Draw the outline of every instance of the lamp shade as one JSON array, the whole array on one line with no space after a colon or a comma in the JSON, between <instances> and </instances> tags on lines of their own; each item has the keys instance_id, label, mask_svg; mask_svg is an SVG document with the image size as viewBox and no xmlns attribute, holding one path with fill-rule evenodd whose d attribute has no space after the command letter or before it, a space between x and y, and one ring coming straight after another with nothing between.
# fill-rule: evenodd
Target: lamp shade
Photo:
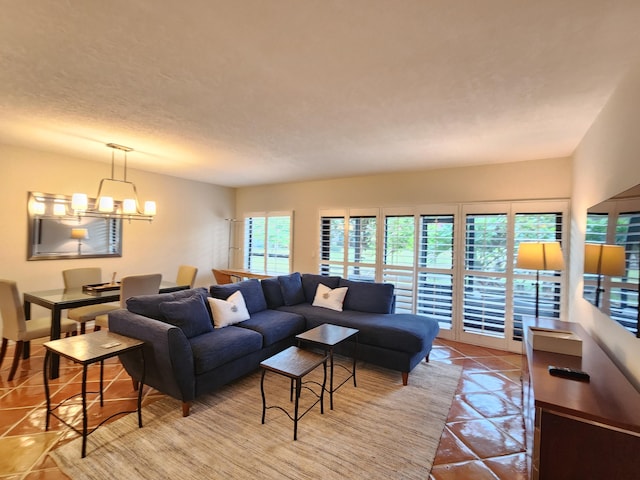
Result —
<instances>
[{"instance_id":1,"label":"lamp shade","mask_svg":"<svg viewBox=\"0 0 640 480\"><path fill-rule=\"evenodd\" d=\"M65 216L66 214L66 208L64 204L60 203L54 203L53 207L53 211L54 215L59 216Z\"/></svg>"},{"instance_id":2,"label":"lamp shade","mask_svg":"<svg viewBox=\"0 0 640 480\"><path fill-rule=\"evenodd\" d=\"M136 199L127 198L123 200L122 205L122 212L125 214L137 214L137 210Z\"/></svg>"},{"instance_id":3,"label":"lamp shade","mask_svg":"<svg viewBox=\"0 0 640 480\"><path fill-rule=\"evenodd\" d=\"M593 244L587 243L585 246L584 272L590 274L613 276L624 276L626 272L625 257L625 250L623 246L602 244Z\"/></svg>"},{"instance_id":4,"label":"lamp shade","mask_svg":"<svg viewBox=\"0 0 640 480\"><path fill-rule=\"evenodd\" d=\"M108 213L113 212L114 208L114 201L113 197L105 196L100 196L98 202L98 208L99 212Z\"/></svg>"},{"instance_id":5,"label":"lamp shade","mask_svg":"<svg viewBox=\"0 0 640 480\"><path fill-rule=\"evenodd\" d=\"M531 270L562 270L564 266L562 251L559 242L523 242L519 244L516 268Z\"/></svg>"},{"instance_id":6,"label":"lamp shade","mask_svg":"<svg viewBox=\"0 0 640 480\"><path fill-rule=\"evenodd\" d=\"M156 215L156 202L154 201L146 201L144 204L144 214L147 215L152 216Z\"/></svg>"},{"instance_id":7,"label":"lamp shade","mask_svg":"<svg viewBox=\"0 0 640 480\"><path fill-rule=\"evenodd\" d=\"M88 233L88 229L84 228L72 228L71 231L71 238L74 239L82 240L87 239L89 238Z\"/></svg>"},{"instance_id":8,"label":"lamp shade","mask_svg":"<svg viewBox=\"0 0 640 480\"><path fill-rule=\"evenodd\" d=\"M72 196L72 210L79 212L80 211L86 211L88 208L88 196L83 193L74 193Z\"/></svg>"},{"instance_id":9,"label":"lamp shade","mask_svg":"<svg viewBox=\"0 0 640 480\"><path fill-rule=\"evenodd\" d=\"M46 208L45 203L41 202L34 202L33 205L33 211L34 215L44 215L46 211Z\"/></svg>"}]
</instances>

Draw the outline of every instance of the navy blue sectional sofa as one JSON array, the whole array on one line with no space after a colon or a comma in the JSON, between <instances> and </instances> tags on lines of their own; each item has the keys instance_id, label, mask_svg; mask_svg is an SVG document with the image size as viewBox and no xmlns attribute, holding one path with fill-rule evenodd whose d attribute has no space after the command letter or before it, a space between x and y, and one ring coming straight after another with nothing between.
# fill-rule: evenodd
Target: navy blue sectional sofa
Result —
<instances>
[{"instance_id":1,"label":"navy blue sectional sofa","mask_svg":"<svg viewBox=\"0 0 640 480\"><path fill-rule=\"evenodd\" d=\"M135 297L127 300L127 308L109 313L109 330L143 340L146 366L145 384L182 401L184 416L188 416L192 400L257 369L261 361L294 344L296 335L316 326L327 323L359 329L357 359L401 372L403 384L407 384L409 373L423 358L427 360L439 328L437 322L422 316L393 313L395 300L393 285L377 283L351 281L336 277L294 273L261 281L251 280L225 285L213 285L209 289L199 288L170 293ZM208 296L224 300L237 291L241 291L250 319L221 328L213 328ZM347 287L341 311L313 305L319 282L331 289ZM121 355L123 366L135 381L141 380L142 364L139 354ZM337 352L353 355L354 342L345 342Z\"/></svg>"}]
</instances>

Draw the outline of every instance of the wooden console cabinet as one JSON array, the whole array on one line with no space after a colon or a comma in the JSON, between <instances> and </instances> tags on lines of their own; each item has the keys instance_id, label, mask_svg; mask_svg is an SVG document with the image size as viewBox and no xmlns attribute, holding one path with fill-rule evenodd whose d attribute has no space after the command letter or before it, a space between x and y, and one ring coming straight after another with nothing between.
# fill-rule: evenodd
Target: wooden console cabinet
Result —
<instances>
[{"instance_id":1,"label":"wooden console cabinet","mask_svg":"<svg viewBox=\"0 0 640 480\"><path fill-rule=\"evenodd\" d=\"M600 479L640 479L640 394L624 376L607 355L579 324L547 320L525 323L525 344L527 360L523 377L525 422L527 433L527 449L530 456L530 477L535 480ZM529 341L529 326L574 331L582 340L582 357L533 350ZM578 369L588 372L591 380L586 382L552 376L548 372L548 365Z\"/></svg>"}]
</instances>

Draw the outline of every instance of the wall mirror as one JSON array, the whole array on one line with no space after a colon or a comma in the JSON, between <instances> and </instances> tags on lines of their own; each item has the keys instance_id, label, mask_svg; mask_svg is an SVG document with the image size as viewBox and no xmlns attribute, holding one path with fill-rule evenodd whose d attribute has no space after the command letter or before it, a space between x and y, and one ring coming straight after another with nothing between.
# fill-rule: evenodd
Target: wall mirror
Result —
<instances>
[{"instance_id":1,"label":"wall mirror","mask_svg":"<svg viewBox=\"0 0 640 480\"><path fill-rule=\"evenodd\" d=\"M67 259L74 258L120 257L122 253L122 219L85 216L74 216L71 206L71 197L63 195L29 192L28 205L28 219L29 223L27 260L36 260Z\"/></svg>"},{"instance_id":2,"label":"wall mirror","mask_svg":"<svg viewBox=\"0 0 640 480\"><path fill-rule=\"evenodd\" d=\"M635 336L640 338L638 327L639 314L640 262L640 184L588 209L587 214L584 283L584 298L620 324Z\"/></svg>"}]
</instances>

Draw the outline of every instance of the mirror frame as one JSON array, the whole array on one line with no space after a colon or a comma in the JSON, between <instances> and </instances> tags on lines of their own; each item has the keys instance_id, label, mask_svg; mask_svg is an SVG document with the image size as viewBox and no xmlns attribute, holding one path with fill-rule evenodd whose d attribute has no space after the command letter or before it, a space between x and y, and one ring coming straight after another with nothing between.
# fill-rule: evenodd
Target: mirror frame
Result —
<instances>
[{"instance_id":1,"label":"mirror frame","mask_svg":"<svg viewBox=\"0 0 640 480\"><path fill-rule=\"evenodd\" d=\"M71 208L71 196L59 194L51 194L36 192L29 192L27 207L28 213L27 261L66 259L116 257L122 257L122 219L114 217L107 218L103 217L79 216L73 216ZM78 250L51 251L44 253L38 252L38 246L42 233L42 228L47 221L53 221L66 224L69 228L78 227L88 228L92 232L91 226L103 222L107 222L106 242L109 242L103 249L95 250L95 243L87 253L82 252L80 242ZM56 216L52 214L54 204L63 204L67 213L63 216ZM36 203L43 203L45 207L45 213L36 213ZM96 199L88 199L92 202Z\"/></svg>"},{"instance_id":2,"label":"mirror frame","mask_svg":"<svg viewBox=\"0 0 640 480\"><path fill-rule=\"evenodd\" d=\"M598 275L583 273L583 298L637 337L640 338L640 311L639 307L640 293L640 232L631 232L618 225L618 220L621 215L636 214L640 220L640 184L589 208L587 212L587 221L585 229L585 237L586 243L598 243L619 245L625 247L625 269L626 273L624 277L614 277L602 276L602 286L599 305L595 302L595 293ZM597 216L605 220L595 223L589 219ZM602 231L602 225L606 223L606 231L597 232L598 225ZM612 314L612 308L618 309L620 315ZM640 227L640 223L633 226Z\"/></svg>"}]
</instances>

